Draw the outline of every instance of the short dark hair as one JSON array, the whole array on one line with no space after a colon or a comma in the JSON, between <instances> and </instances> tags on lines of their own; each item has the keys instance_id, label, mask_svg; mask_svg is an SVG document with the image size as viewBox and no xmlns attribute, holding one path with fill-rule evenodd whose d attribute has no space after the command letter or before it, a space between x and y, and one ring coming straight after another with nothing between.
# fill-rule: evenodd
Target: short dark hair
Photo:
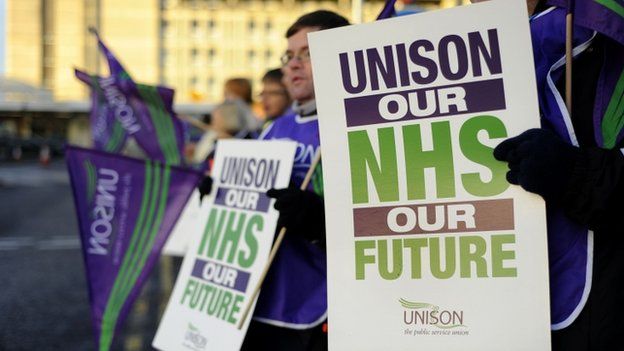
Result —
<instances>
[{"instance_id":1,"label":"short dark hair","mask_svg":"<svg viewBox=\"0 0 624 351\"><path fill-rule=\"evenodd\" d=\"M282 82L283 74L281 70L282 69L274 69L267 71L263 77L262 76L262 81L263 83L268 82L272 82L280 84L284 84Z\"/></svg>"},{"instance_id":2,"label":"short dark hair","mask_svg":"<svg viewBox=\"0 0 624 351\"><path fill-rule=\"evenodd\" d=\"M334 12L326 10L319 10L304 15L298 18L288 29L286 33L286 39L294 35L302 29L312 27L317 27L321 30L335 28L350 25L349 21L344 17Z\"/></svg>"}]
</instances>

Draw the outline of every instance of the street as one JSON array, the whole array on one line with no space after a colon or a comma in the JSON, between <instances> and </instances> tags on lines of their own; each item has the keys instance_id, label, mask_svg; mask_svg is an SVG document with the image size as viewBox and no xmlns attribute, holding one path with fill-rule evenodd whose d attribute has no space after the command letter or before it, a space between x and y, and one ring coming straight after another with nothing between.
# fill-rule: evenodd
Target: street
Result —
<instances>
[{"instance_id":1,"label":"street","mask_svg":"<svg viewBox=\"0 0 624 351\"><path fill-rule=\"evenodd\" d=\"M71 189L63 160L57 160L45 169L32 160L21 163L0 164L0 350L96 350L88 299L88 294ZM166 301L172 273L169 259L165 259L156 268L124 325L122 335L115 340L112 350L151 350L150 344L158 324L159 317Z\"/></svg>"}]
</instances>

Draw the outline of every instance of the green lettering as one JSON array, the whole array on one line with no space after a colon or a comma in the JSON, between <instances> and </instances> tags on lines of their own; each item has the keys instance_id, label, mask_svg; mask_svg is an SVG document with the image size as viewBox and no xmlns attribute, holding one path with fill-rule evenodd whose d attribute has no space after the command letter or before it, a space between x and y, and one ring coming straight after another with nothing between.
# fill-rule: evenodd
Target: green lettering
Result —
<instances>
[{"instance_id":1,"label":"green lettering","mask_svg":"<svg viewBox=\"0 0 624 351\"><path fill-rule=\"evenodd\" d=\"M262 216L256 214L251 217L247 224L244 239L249 249L249 252L246 258L244 252L240 251L238 255L238 264L243 268L249 268L253 263L257 255L258 246L258 242L256 238L256 233L263 230L263 220Z\"/></svg>"},{"instance_id":2,"label":"green lettering","mask_svg":"<svg viewBox=\"0 0 624 351\"><path fill-rule=\"evenodd\" d=\"M223 291L223 294L220 307L218 313L217 311L216 317L221 319L223 320L227 320L227 314L230 302L232 301L232 293L228 291Z\"/></svg>"},{"instance_id":3,"label":"green lettering","mask_svg":"<svg viewBox=\"0 0 624 351\"><path fill-rule=\"evenodd\" d=\"M237 318L233 316L235 315L234 314L240 311L240 303L244 300L244 296L242 295L236 294L234 302L232 307L227 321L232 324L236 324L237 322Z\"/></svg>"},{"instance_id":4,"label":"green lettering","mask_svg":"<svg viewBox=\"0 0 624 351\"><path fill-rule=\"evenodd\" d=\"M214 315L217 310L219 306L219 302L221 298L223 290L219 289L215 288L217 287L210 286L209 294L211 294L211 297L209 301L208 305L206 309L206 313L211 316Z\"/></svg>"},{"instance_id":5,"label":"green lettering","mask_svg":"<svg viewBox=\"0 0 624 351\"><path fill-rule=\"evenodd\" d=\"M379 198L383 202L399 200L397 160L393 127L381 128L377 130L379 149L379 163L368 136L368 132L364 130L348 132L348 136L352 191L354 204L365 203L369 201L368 186L368 174L367 169L369 171Z\"/></svg>"},{"instance_id":6,"label":"green lettering","mask_svg":"<svg viewBox=\"0 0 624 351\"><path fill-rule=\"evenodd\" d=\"M185 287L182 298L181 299L180 304L183 305L187 297L193 296L192 295L196 288L198 283L192 279L189 279Z\"/></svg>"},{"instance_id":7,"label":"green lettering","mask_svg":"<svg viewBox=\"0 0 624 351\"><path fill-rule=\"evenodd\" d=\"M239 242L244 225L245 225L246 215L245 213L238 213L234 211L230 211L227 224L225 228L223 239L220 244L220 249L218 255L218 260L223 260L227 247L229 251L227 262L230 263L234 262L235 255ZM236 226L234 226L234 221L238 218Z\"/></svg>"},{"instance_id":8,"label":"green lettering","mask_svg":"<svg viewBox=\"0 0 624 351\"><path fill-rule=\"evenodd\" d=\"M484 256L486 252L487 246L485 239L479 236L462 236L459 238L460 254L460 276L463 278L471 278L471 262L475 262L477 277L487 277L487 264Z\"/></svg>"},{"instance_id":9,"label":"green lettering","mask_svg":"<svg viewBox=\"0 0 624 351\"><path fill-rule=\"evenodd\" d=\"M189 305L190 308L194 309L198 309L197 307L203 295L205 301L205 299L207 295L207 292L208 288L206 284L201 284L198 290L196 290L191 298Z\"/></svg>"},{"instance_id":10,"label":"green lettering","mask_svg":"<svg viewBox=\"0 0 624 351\"><path fill-rule=\"evenodd\" d=\"M420 124L415 124L403 126L403 136L406 168L407 190L408 200L414 200L425 199L426 195L425 186L425 168L435 168L436 188L437 198L447 198L455 196L454 166L451 140L450 125L448 121L432 122L431 126L433 145L433 149L429 151L423 151L423 149Z\"/></svg>"},{"instance_id":11,"label":"green lettering","mask_svg":"<svg viewBox=\"0 0 624 351\"><path fill-rule=\"evenodd\" d=\"M479 172L463 174L461 175L462 183L467 192L475 196L479 196L484 197L497 195L503 192L510 186L506 179L507 167L505 163L496 160L493 156L493 149L481 143L478 137L480 131L486 131L489 139L503 138L507 137L507 133L504 123L496 117L487 115L473 117L467 121L461 126L459 138L461 150L465 157L472 161L488 168L491 173L491 180L488 182L482 180Z\"/></svg>"},{"instance_id":12,"label":"green lettering","mask_svg":"<svg viewBox=\"0 0 624 351\"><path fill-rule=\"evenodd\" d=\"M445 270L442 269L442 255L440 245L440 238L436 237L429 238L430 267L433 276L438 279L449 279L454 275L456 268L456 262L455 255L456 251L455 238L451 236L445 238L444 242L445 250Z\"/></svg>"},{"instance_id":13,"label":"green lettering","mask_svg":"<svg viewBox=\"0 0 624 351\"><path fill-rule=\"evenodd\" d=\"M515 235L511 234L507 234L505 235L494 235L491 237L492 265L492 277L517 277L517 269L514 267L503 267L503 261L515 259L515 251L511 250L503 250L503 244L515 244Z\"/></svg>"},{"instance_id":14,"label":"green lettering","mask_svg":"<svg viewBox=\"0 0 624 351\"><path fill-rule=\"evenodd\" d=\"M356 280L361 280L365 279L365 265L375 263L375 255L366 255L365 250L375 248L375 240L361 240L355 242L355 254L356 276Z\"/></svg>"},{"instance_id":15,"label":"green lettering","mask_svg":"<svg viewBox=\"0 0 624 351\"><path fill-rule=\"evenodd\" d=\"M402 250L402 239L392 239L392 269L389 268L388 260L388 240L378 240L377 242L379 259L378 264L379 272L381 277L386 280L393 280L398 279L402 272L402 263L403 259Z\"/></svg>"},{"instance_id":16,"label":"green lettering","mask_svg":"<svg viewBox=\"0 0 624 351\"><path fill-rule=\"evenodd\" d=\"M214 257L215 250L217 246L218 241L220 237L225 217L226 211L213 208L211 209L198 251L198 255L204 255L209 258ZM204 252L207 243L209 243L208 248L208 252Z\"/></svg>"},{"instance_id":17,"label":"green lettering","mask_svg":"<svg viewBox=\"0 0 624 351\"><path fill-rule=\"evenodd\" d=\"M212 289L212 288L210 285L206 284L202 284L202 291L205 291L204 297L202 301L201 305L198 309L198 310L203 311L205 307L208 296L209 296Z\"/></svg>"},{"instance_id":18,"label":"green lettering","mask_svg":"<svg viewBox=\"0 0 624 351\"><path fill-rule=\"evenodd\" d=\"M422 277L421 256L421 249L427 246L427 238L411 238L409 239L404 239L404 246L410 249L411 265L411 279L419 279Z\"/></svg>"}]
</instances>

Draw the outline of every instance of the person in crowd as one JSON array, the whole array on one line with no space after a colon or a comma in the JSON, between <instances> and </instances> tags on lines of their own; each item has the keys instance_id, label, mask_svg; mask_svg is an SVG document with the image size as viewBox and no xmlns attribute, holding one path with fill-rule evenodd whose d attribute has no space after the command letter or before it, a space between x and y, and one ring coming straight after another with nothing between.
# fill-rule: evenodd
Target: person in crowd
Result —
<instances>
[{"instance_id":1,"label":"person in crowd","mask_svg":"<svg viewBox=\"0 0 624 351\"><path fill-rule=\"evenodd\" d=\"M193 163L200 164L210 163L214 155L216 141L220 139L236 138L243 139L250 139L256 135L249 131L246 106L239 100L227 100L212 109L210 123L207 129L194 148Z\"/></svg>"},{"instance_id":2,"label":"person in crowd","mask_svg":"<svg viewBox=\"0 0 624 351\"><path fill-rule=\"evenodd\" d=\"M266 194L276 199L274 206L279 212L278 228L287 227L287 233L263 284L249 329L242 347L243 351L264 350L327 350L326 322L327 316L327 296L324 212L321 169L320 165L314 169L313 180L304 191L298 190L320 147L315 97L307 34L311 32L349 25L345 18L331 11L320 10L303 15L286 31L287 49L281 59L284 83L293 102L294 113L279 118L262 131L259 140L290 140L298 143L291 178L291 187L283 189L270 189ZM202 196L210 192L212 185L211 177L205 177L198 188Z\"/></svg>"},{"instance_id":3,"label":"person in crowd","mask_svg":"<svg viewBox=\"0 0 624 351\"><path fill-rule=\"evenodd\" d=\"M508 181L543 197L547 206L552 332L553 350L579 351L600 350L624 350L624 344L620 341L624 323L624 253L624 238L622 228L621 200L624 196L623 114L624 84L624 18L600 18L596 27L588 20L574 26L574 43L576 56L573 63L571 116L562 102L565 88L564 65L558 63L565 55L565 25L566 9L547 6L546 1L528 0L535 63L542 128L530 130L501 142L494 150L494 157L509 164ZM598 27L608 24L609 29L602 33ZM577 7L585 0L577 0Z\"/></svg>"},{"instance_id":4,"label":"person in crowd","mask_svg":"<svg viewBox=\"0 0 624 351\"><path fill-rule=\"evenodd\" d=\"M250 80L246 78L231 78L225 81L223 93L224 93L224 101L232 101L237 100L241 101L246 109L247 128L249 132L254 132L259 130L261 126L261 122L255 115L253 111L252 85Z\"/></svg>"},{"instance_id":5,"label":"person in crowd","mask_svg":"<svg viewBox=\"0 0 624 351\"><path fill-rule=\"evenodd\" d=\"M315 169L313 179L305 191L298 190L315 156L320 150L316 105L307 34L311 32L349 25L345 18L333 12L321 10L303 15L286 31L287 49L281 60L282 64L283 80L294 103L293 107L294 113L278 119L263 131L259 140L291 140L298 143L291 179L291 187L284 189L271 189L266 194L276 199L274 207L279 211L278 227L287 227L287 233L263 284L252 321L242 350L327 350L326 320L327 316L325 229L321 170L320 166Z\"/></svg>"},{"instance_id":6,"label":"person in crowd","mask_svg":"<svg viewBox=\"0 0 624 351\"><path fill-rule=\"evenodd\" d=\"M265 129L272 124L274 120L282 116L293 113L291 109L290 109L292 102L285 85L282 80L283 76L281 69L272 69L265 73L262 79L262 91L260 94L261 101L265 116L265 120L262 128Z\"/></svg>"},{"instance_id":7,"label":"person in crowd","mask_svg":"<svg viewBox=\"0 0 624 351\"><path fill-rule=\"evenodd\" d=\"M239 99L249 106L253 103L252 95L252 86L250 80L246 78L229 78L224 84L224 100L232 100Z\"/></svg>"}]
</instances>

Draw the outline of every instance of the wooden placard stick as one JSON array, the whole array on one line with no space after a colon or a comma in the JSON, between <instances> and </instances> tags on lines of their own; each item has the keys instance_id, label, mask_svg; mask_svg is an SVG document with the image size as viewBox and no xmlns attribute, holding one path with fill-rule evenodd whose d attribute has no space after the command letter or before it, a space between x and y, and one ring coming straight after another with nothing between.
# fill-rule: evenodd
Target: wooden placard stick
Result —
<instances>
[{"instance_id":1,"label":"wooden placard stick","mask_svg":"<svg viewBox=\"0 0 624 351\"><path fill-rule=\"evenodd\" d=\"M571 119L572 111L572 72L573 50L573 11L574 1L570 0L568 2L568 8L566 16L566 51L565 92L566 106Z\"/></svg>"},{"instance_id":2,"label":"wooden placard stick","mask_svg":"<svg viewBox=\"0 0 624 351\"><path fill-rule=\"evenodd\" d=\"M177 115L178 118L189 123L190 124L204 131L208 131L211 130L211 126L196 119L189 116L183 115Z\"/></svg>"},{"instance_id":3,"label":"wooden placard stick","mask_svg":"<svg viewBox=\"0 0 624 351\"><path fill-rule=\"evenodd\" d=\"M238 330L241 330L247 318L253 304L259 292L265 278L286 233L287 229L286 227L282 227L275 241L270 253L267 263L262 272L253 292L248 301L244 310L238 326ZM311 180L313 174L321 158L321 152L319 150L314 158L300 187L300 190L305 190Z\"/></svg>"}]
</instances>

